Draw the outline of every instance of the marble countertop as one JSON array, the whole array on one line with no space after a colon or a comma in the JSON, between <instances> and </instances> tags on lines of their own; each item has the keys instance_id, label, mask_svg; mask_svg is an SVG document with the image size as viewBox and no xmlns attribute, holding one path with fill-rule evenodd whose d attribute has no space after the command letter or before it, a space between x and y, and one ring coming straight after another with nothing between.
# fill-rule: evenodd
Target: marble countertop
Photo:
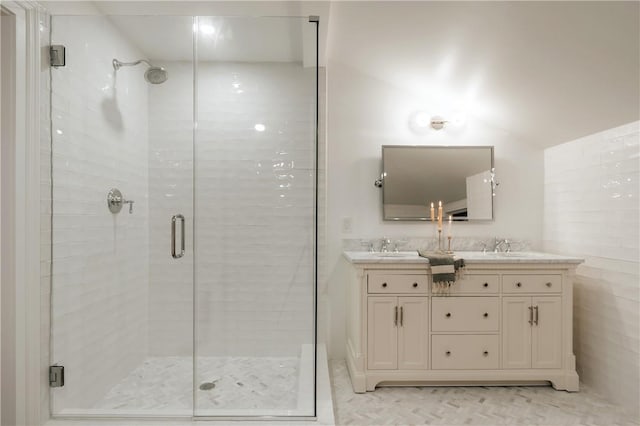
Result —
<instances>
[{"instance_id":1,"label":"marble countertop","mask_svg":"<svg viewBox=\"0 0 640 426\"><path fill-rule=\"evenodd\" d=\"M464 259L466 263L471 264L475 263L490 264L494 264L515 263L519 264L528 263L534 264L545 263L567 263L576 264L583 263L584 259L568 256L537 252L514 252L504 253L461 251L454 252L454 257ZM344 251L343 254L348 261L353 264L417 264L429 264L428 260L418 255L417 251L412 251L393 253L375 253L359 251Z\"/></svg>"}]
</instances>

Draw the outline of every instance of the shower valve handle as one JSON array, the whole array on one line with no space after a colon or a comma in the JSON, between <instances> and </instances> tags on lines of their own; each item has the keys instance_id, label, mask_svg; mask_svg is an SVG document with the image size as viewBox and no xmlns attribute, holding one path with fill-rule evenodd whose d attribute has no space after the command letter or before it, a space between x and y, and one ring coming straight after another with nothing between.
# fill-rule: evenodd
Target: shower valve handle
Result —
<instances>
[{"instance_id":1,"label":"shower valve handle","mask_svg":"<svg viewBox=\"0 0 640 426\"><path fill-rule=\"evenodd\" d=\"M122 203L125 204L129 204L129 214L132 214L133 212L133 204L136 202L132 200L123 200Z\"/></svg>"}]
</instances>

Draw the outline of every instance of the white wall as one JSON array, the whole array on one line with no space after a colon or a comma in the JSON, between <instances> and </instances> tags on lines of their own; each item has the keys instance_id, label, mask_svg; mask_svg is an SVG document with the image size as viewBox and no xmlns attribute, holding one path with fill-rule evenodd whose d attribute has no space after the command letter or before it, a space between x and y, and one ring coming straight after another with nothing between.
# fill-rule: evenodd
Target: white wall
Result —
<instances>
[{"instance_id":1,"label":"white wall","mask_svg":"<svg viewBox=\"0 0 640 426\"><path fill-rule=\"evenodd\" d=\"M583 257L586 261L577 268L574 308L574 347L579 375L584 383L638 415L640 395L640 281L639 221L640 217L639 199L640 193L640 122L635 122L585 137L545 150L544 221L544 248L548 251Z\"/></svg>"},{"instance_id":2,"label":"white wall","mask_svg":"<svg viewBox=\"0 0 640 426\"><path fill-rule=\"evenodd\" d=\"M529 240L534 248L538 248L542 227L542 150L504 130L488 124L472 114L468 114L466 127L416 134L409 128L409 119L413 112L431 106L441 106L443 115L468 87L451 87L446 79L441 80L422 59L430 53L428 41L423 46L412 41L428 36L428 29L423 22L411 18L421 6L402 6L393 11L394 19L384 19L384 26L379 25L381 11L353 3L332 4L328 45L328 197L327 208L328 286L330 329L329 351L332 358L344 358L345 334L345 284L342 280L341 259L342 238L431 237L424 224L383 222L381 215L381 191L372 184L381 171L381 146L394 144L427 145L495 145L495 163L497 178L500 183L495 200L494 222L457 224L456 232L459 237L487 237L497 236ZM352 218L353 228L351 233L342 233L343 218ZM421 87L438 87L438 94L431 97ZM398 84L398 76L406 76L408 81L405 85ZM409 81L420 82L420 87L410 87ZM373 68L366 64L379 64Z\"/></svg>"},{"instance_id":3,"label":"white wall","mask_svg":"<svg viewBox=\"0 0 640 426\"><path fill-rule=\"evenodd\" d=\"M52 280L53 362L65 366L65 386L53 392L54 413L67 409L87 408L108 389L145 357L147 350L148 233L147 178L147 86L141 68L122 68L115 79L111 62L114 57L124 60L141 57L140 53L117 33L106 18L99 17L54 17L52 24L52 43L66 45L67 67L52 70L53 198L53 272ZM106 201L108 190L118 187L125 198L135 200L134 213L130 215L126 206L117 216L109 212Z\"/></svg>"},{"instance_id":4,"label":"white wall","mask_svg":"<svg viewBox=\"0 0 640 426\"><path fill-rule=\"evenodd\" d=\"M195 275L198 289L198 356L224 355L257 356L281 355L298 356L301 345L313 342L313 179L315 100L315 70L288 63L200 63L198 67L198 128L195 145L196 265ZM170 215L181 211L187 218L187 228L191 227L192 128L190 91L193 75L190 63L163 63L172 77L164 84L151 89L149 106L150 128L151 247L153 270L151 278L150 315L151 355L190 354L192 349L189 328L192 318L190 265L193 261L191 256L176 262L168 257L168 226ZM265 132L257 132L253 126L258 123L266 125Z\"/></svg>"}]
</instances>

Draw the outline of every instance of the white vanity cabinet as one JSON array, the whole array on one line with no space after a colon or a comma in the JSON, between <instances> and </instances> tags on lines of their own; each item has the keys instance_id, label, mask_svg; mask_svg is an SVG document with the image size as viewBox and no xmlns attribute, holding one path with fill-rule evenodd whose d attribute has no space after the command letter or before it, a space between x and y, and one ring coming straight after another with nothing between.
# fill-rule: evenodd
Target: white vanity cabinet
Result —
<instances>
[{"instance_id":1,"label":"white vanity cabinet","mask_svg":"<svg viewBox=\"0 0 640 426\"><path fill-rule=\"evenodd\" d=\"M578 391L578 380L572 346L572 283L575 267L582 260L551 255L528 259L466 257L466 275L443 294L432 284L428 261L417 256L403 259L358 258L356 253L346 253L348 274L345 284L347 288L347 365L355 392L373 391L378 385L490 385L550 382L557 389Z\"/></svg>"},{"instance_id":2,"label":"white vanity cabinet","mask_svg":"<svg viewBox=\"0 0 640 426\"><path fill-rule=\"evenodd\" d=\"M508 369L537 368L560 368L562 363L561 357L562 351L562 298L558 296L516 297L503 297L503 368Z\"/></svg>"},{"instance_id":3,"label":"white vanity cabinet","mask_svg":"<svg viewBox=\"0 0 640 426\"><path fill-rule=\"evenodd\" d=\"M412 369L427 369L428 363L428 297L419 297L371 296L367 298L368 307L367 312L368 319L367 324L367 368L371 370Z\"/></svg>"}]
</instances>

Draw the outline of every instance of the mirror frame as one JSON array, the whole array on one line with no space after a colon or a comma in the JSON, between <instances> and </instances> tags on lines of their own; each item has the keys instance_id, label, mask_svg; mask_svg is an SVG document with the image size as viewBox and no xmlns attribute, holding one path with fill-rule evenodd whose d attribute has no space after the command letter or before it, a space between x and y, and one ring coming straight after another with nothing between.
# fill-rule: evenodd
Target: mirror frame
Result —
<instances>
[{"instance_id":1,"label":"mirror frame","mask_svg":"<svg viewBox=\"0 0 640 426\"><path fill-rule=\"evenodd\" d=\"M419 222L430 221L430 217L409 217L405 218L389 217L385 217L384 206L384 193L385 189L384 180L385 173L384 160L384 152L385 148L409 148L432 149L436 148L441 149L450 149L455 150L459 149L480 148L489 148L491 157L491 169L495 170L494 146L484 145L469 145L457 146L435 145L382 145L382 171L380 175L382 184L381 186L382 190L381 205L383 221L391 222L410 221ZM495 195L491 196L491 218L484 219L452 218L456 222L490 222L495 220L495 205L494 201Z\"/></svg>"}]
</instances>

